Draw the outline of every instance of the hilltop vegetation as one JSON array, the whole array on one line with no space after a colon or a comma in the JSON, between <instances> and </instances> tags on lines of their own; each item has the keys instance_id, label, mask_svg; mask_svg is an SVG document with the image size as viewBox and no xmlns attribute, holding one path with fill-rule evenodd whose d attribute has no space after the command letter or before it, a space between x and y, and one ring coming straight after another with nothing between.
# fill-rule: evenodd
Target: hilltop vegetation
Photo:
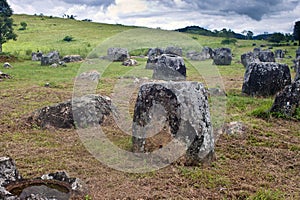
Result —
<instances>
[{"instance_id":1,"label":"hilltop vegetation","mask_svg":"<svg viewBox=\"0 0 300 200\"><path fill-rule=\"evenodd\" d=\"M31 178L40 176L46 173L65 170L73 177L77 177L83 180L89 188L87 195L93 199L196 199L272 199L276 200L287 199L299 199L300 190L299 186L300 178L300 122L296 119L282 119L267 115L266 111L271 107L275 97L262 98L245 96L241 92L245 69L240 61L241 54L251 50L255 47L269 48L265 40L237 40L236 43L222 44L224 37L213 37L190 33L183 33L192 41L211 48L228 47L232 49L233 59L231 66L215 66L222 77L227 96L225 122L240 121L245 124L246 130L241 134L233 135L221 134L216 142L216 159L212 164L194 167L187 167L177 163L155 172L143 174L133 174L120 172L109 168L94 158L83 145L76 130L54 129L42 129L38 127L28 125L26 119L36 109L64 101L73 97L74 79L83 63L71 63L64 67L53 68L41 66L39 62L31 61L31 52L39 50L47 53L52 50L58 50L62 56L69 54L79 54L84 58L102 42L124 31L133 30L139 27L131 27L119 25L113 25L43 16L13 15L15 30L18 36L17 41L10 41L4 44L3 49L5 53L17 57L8 61L13 65L12 69L0 69L14 78L0 82L0 137L0 155L8 155L15 159L18 167L24 178ZM122 66L120 62L112 62L102 76L96 92L102 95L112 96L115 84L123 78L131 82L135 81L135 77L126 76L134 68ZM117 127L106 123L103 128L114 144L124 149L130 149L131 145L130 136L126 135ZM292 66L297 46L291 46L273 47L272 51L279 48L287 51L286 57L279 61ZM199 73L186 59L187 63L187 81L197 81L201 79ZM137 57L139 64L135 69L140 71L142 77L151 77L151 71L144 69L147 61L144 57ZM146 49L136 49L134 55L144 54ZM19 30L21 22L27 22L26 30ZM211 66L212 60L203 61L204 65ZM71 41L63 41L66 36L72 37ZM135 96L129 102L134 105ZM133 105L129 105L131 114ZM295 74L291 68L292 76Z\"/></svg>"}]
</instances>

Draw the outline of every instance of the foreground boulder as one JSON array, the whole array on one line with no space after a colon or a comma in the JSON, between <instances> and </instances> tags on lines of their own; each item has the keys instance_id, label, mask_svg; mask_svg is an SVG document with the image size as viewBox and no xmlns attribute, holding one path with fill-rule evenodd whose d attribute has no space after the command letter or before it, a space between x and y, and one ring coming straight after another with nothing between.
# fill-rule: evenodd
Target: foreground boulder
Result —
<instances>
[{"instance_id":1,"label":"foreground boulder","mask_svg":"<svg viewBox=\"0 0 300 200\"><path fill-rule=\"evenodd\" d=\"M289 68L286 64L282 64L270 62L263 63L251 63L248 67L246 71L244 76L244 80L242 90L243 93L254 96L267 96L274 95L278 92L282 90L285 86L291 84L291 76Z\"/></svg>"},{"instance_id":2,"label":"foreground boulder","mask_svg":"<svg viewBox=\"0 0 300 200\"><path fill-rule=\"evenodd\" d=\"M122 62L128 60L130 56L129 57L129 53L127 49L125 48L116 48L112 47L107 50L107 56L110 61Z\"/></svg>"},{"instance_id":3,"label":"foreground boulder","mask_svg":"<svg viewBox=\"0 0 300 200\"><path fill-rule=\"evenodd\" d=\"M48 55L43 55L41 59L41 65L43 66L47 66L51 65L55 63L59 63L60 59L59 52L55 51L53 51L47 54Z\"/></svg>"},{"instance_id":4,"label":"foreground boulder","mask_svg":"<svg viewBox=\"0 0 300 200\"><path fill-rule=\"evenodd\" d=\"M157 58L157 63L154 68L153 77L153 79L164 80L185 80L186 78L186 66L185 66L183 58L179 56L168 54L163 54Z\"/></svg>"},{"instance_id":5,"label":"foreground boulder","mask_svg":"<svg viewBox=\"0 0 300 200\"><path fill-rule=\"evenodd\" d=\"M241 61L244 67L247 68L247 66L251 63L256 62L260 62L258 58L257 58L253 52L248 52L241 55Z\"/></svg>"},{"instance_id":6,"label":"foreground boulder","mask_svg":"<svg viewBox=\"0 0 300 200\"><path fill-rule=\"evenodd\" d=\"M298 109L300 105L300 80L293 82L292 84L285 87L284 90L283 90L277 94L274 102L270 111L273 112L281 113L287 116L291 117L295 115L296 113L296 109Z\"/></svg>"},{"instance_id":7,"label":"foreground boulder","mask_svg":"<svg viewBox=\"0 0 300 200\"><path fill-rule=\"evenodd\" d=\"M217 48L219 49L215 49L214 59L213 57L214 64L219 65L231 65L232 57L231 49L227 48Z\"/></svg>"},{"instance_id":8,"label":"foreground boulder","mask_svg":"<svg viewBox=\"0 0 300 200\"><path fill-rule=\"evenodd\" d=\"M108 97L104 97L97 95L87 95L80 98L74 98L71 102L71 100L51 106L48 106L34 112L28 119L31 124L35 124L43 128L53 127L58 128L73 128L78 127L82 128L99 124L103 122L105 117L112 113L113 109L111 105L111 101Z\"/></svg>"},{"instance_id":9,"label":"foreground boulder","mask_svg":"<svg viewBox=\"0 0 300 200\"><path fill-rule=\"evenodd\" d=\"M261 51L258 53L258 57L261 62L276 62L275 60L275 56L273 52L268 50L263 50L265 51Z\"/></svg>"},{"instance_id":10,"label":"foreground boulder","mask_svg":"<svg viewBox=\"0 0 300 200\"><path fill-rule=\"evenodd\" d=\"M195 82L165 82L161 83L147 83L141 86L138 95L134 111L133 126L133 136L132 140L133 144L133 151L138 153L147 152L154 149L149 148L152 134L160 133L156 135L166 134L181 142L185 148L185 157L187 165L197 165L201 162L207 161L213 158L214 152L214 139L213 135L209 109L207 93L203 85L203 84ZM159 139L155 145L157 148L161 148L165 147L164 139ZM166 125L160 130L156 130L160 122Z\"/></svg>"},{"instance_id":11,"label":"foreground boulder","mask_svg":"<svg viewBox=\"0 0 300 200\"><path fill-rule=\"evenodd\" d=\"M14 160L8 157L0 157L0 199L3 200L59 200L82 199L87 192L87 187L81 180L77 178L73 178L69 177L67 173L63 171L59 172L46 174L41 177L39 177L32 179L23 179L19 173L16 167Z\"/></svg>"}]
</instances>

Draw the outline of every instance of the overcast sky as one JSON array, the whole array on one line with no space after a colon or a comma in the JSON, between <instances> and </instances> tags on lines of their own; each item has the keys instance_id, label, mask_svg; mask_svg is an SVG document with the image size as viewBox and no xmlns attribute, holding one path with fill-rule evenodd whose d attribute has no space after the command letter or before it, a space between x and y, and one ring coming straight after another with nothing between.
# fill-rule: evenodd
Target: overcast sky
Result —
<instances>
[{"instance_id":1,"label":"overcast sky","mask_svg":"<svg viewBox=\"0 0 300 200\"><path fill-rule=\"evenodd\" d=\"M249 30L253 31L255 35L266 32L270 33L274 32L291 33L295 22L300 20L300 1L296 0L248 0L244 1L240 0L41 0L7 0L15 14L19 14L24 13L33 15L43 13L44 15L61 17L65 14L72 15L76 15L78 19L91 19L95 22L100 22L114 24L132 25L166 29L171 30L188 26L195 25L212 30L216 29L229 28L240 34L244 30Z\"/></svg>"}]
</instances>

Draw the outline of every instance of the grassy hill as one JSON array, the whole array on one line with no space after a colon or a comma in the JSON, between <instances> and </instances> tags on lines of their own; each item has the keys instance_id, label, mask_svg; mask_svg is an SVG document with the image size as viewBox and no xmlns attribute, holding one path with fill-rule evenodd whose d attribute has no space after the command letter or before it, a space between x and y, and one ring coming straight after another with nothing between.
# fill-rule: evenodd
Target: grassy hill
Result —
<instances>
[{"instance_id":1,"label":"grassy hill","mask_svg":"<svg viewBox=\"0 0 300 200\"><path fill-rule=\"evenodd\" d=\"M227 95L225 122L242 121L247 127L242 135L220 135L216 143L216 160L210 165L191 167L182 166L178 162L158 171L144 174L133 174L120 172L109 168L94 158L83 145L76 130L52 129L43 130L38 127L32 127L27 124L26 119L32 112L39 108L61 102L71 98L74 90L74 79L84 63L71 63L64 67L53 68L40 66L39 62L30 61L31 52L39 50L46 53L52 50L58 50L62 56L69 54L78 54L85 57L101 43L106 42L114 36L125 31L132 30L134 41L136 27L121 26L48 17L21 15L14 15L15 30L18 35L18 41L10 41L3 46L3 50L19 58L10 62L15 68L0 70L11 75L14 78L0 82L0 155L8 155L14 158L21 173L25 178L37 177L45 173L65 170L73 177L79 177L86 183L89 188L87 195L93 199L237 199L299 199L300 190L299 186L300 178L300 123L295 119L283 119L265 115L265 111L269 109L273 102L274 97L263 98L246 96L241 94L241 90L245 69L240 62L240 54L254 49L253 42L257 47L267 43L264 41L240 40L235 44L221 45L223 38L210 37L191 34L184 34L192 41L203 46L208 46L214 48L226 46L231 48L234 56L231 66L214 66L221 76ZM134 68L142 77L151 77L151 71L145 70L146 58L136 58L140 64L136 67L124 67L118 62L110 63L102 77L96 92L102 95L113 96L114 87L121 78L134 82L134 77L128 76ZM116 145L127 150L131 145L130 136L124 134L116 127L109 124L104 127L108 135ZM202 80L194 66L186 60L187 68L187 79L193 81ZM296 46L283 46L288 52L286 58L279 61L292 66L292 59L287 56L295 56ZM27 30L18 30L22 21L28 23ZM65 36L72 36L75 40L70 42L63 41ZM212 60L202 62L204 66L212 66ZM135 96L133 95L130 107L131 114ZM137 55L144 50L136 49ZM45 83L49 83L50 87L45 87Z\"/></svg>"}]
</instances>

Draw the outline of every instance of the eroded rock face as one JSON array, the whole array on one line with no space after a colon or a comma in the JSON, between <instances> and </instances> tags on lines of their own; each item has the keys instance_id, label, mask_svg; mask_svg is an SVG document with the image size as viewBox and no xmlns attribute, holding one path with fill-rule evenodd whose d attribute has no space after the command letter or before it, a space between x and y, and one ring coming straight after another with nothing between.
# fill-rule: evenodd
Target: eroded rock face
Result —
<instances>
[{"instance_id":1,"label":"eroded rock face","mask_svg":"<svg viewBox=\"0 0 300 200\"><path fill-rule=\"evenodd\" d=\"M148 133L153 134L153 128L157 128L155 119L166 124L167 127L162 130L169 130L169 134L174 138L179 140L185 145L186 151L186 164L191 165L196 165L200 162L204 162L212 158L214 151L214 140L210 116L207 93L203 85L203 84L195 82L165 82L161 83L148 83L141 86L138 95L134 111L133 128L133 152L145 152L147 143ZM162 115L162 118L157 118L157 115ZM156 113L152 111L157 107ZM163 146L165 144L159 144Z\"/></svg>"},{"instance_id":2,"label":"eroded rock face","mask_svg":"<svg viewBox=\"0 0 300 200\"><path fill-rule=\"evenodd\" d=\"M41 65L43 66L47 66L51 65L55 63L59 63L60 59L59 52L57 51L53 51L47 54L48 55L43 55L41 59Z\"/></svg>"},{"instance_id":3,"label":"eroded rock face","mask_svg":"<svg viewBox=\"0 0 300 200\"><path fill-rule=\"evenodd\" d=\"M60 128L74 128L76 123L76 127L84 128L90 126L101 124L103 121L105 116L110 114L112 111L111 100L107 97L96 95L89 95L79 98L74 98L71 102L71 100L54 105L45 107L33 113L28 119L31 124L35 124L43 128L51 127Z\"/></svg>"},{"instance_id":4,"label":"eroded rock face","mask_svg":"<svg viewBox=\"0 0 300 200\"><path fill-rule=\"evenodd\" d=\"M107 50L107 56L110 61L117 61L122 62L128 60L130 58L128 50L125 48L116 48L112 47Z\"/></svg>"},{"instance_id":5,"label":"eroded rock face","mask_svg":"<svg viewBox=\"0 0 300 200\"><path fill-rule=\"evenodd\" d=\"M232 57L231 49L227 48L217 48L219 49L215 49L215 52L213 60L214 60L214 64L219 65L231 65Z\"/></svg>"},{"instance_id":6,"label":"eroded rock face","mask_svg":"<svg viewBox=\"0 0 300 200\"><path fill-rule=\"evenodd\" d=\"M241 61L244 67L247 68L247 66L251 63L256 62L260 62L258 58L257 58L253 52L248 52L246 53L241 55Z\"/></svg>"},{"instance_id":7,"label":"eroded rock face","mask_svg":"<svg viewBox=\"0 0 300 200\"><path fill-rule=\"evenodd\" d=\"M290 117L294 115L296 113L296 109L299 108L300 104L300 80L293 82L292 84L285 87L282 91L277 94L274 102L270 111L273 112L278 112Z\"/></svg>"},{"instance_id":8,"label":"eroded rock face","mask_svg":"<svg viewBox=\"0 0 300 200\"><path fill-rule=\"evenodd\" d=\"M242 90L243 93L254 96L267 96L274 95L278 92L282 90L285 86L291 84L291 77L289 68L286 64L282 64L270 62L262 62L260 63L251 63L246 70L244 77L244 80Z\"/></svg>"},{"instance_id":9,"label":"eroded rock face","mask_svg":"<svg viewBox=\"0 0 300 200\"><path fill-rule=\"evenodd\" d=\"M183 58L179 56L167 54L164 54L159 57L158 58L157 64L155 65L153 73L153 79L164 80L177 80L175 81L181 80L185 80L186 78L186 66L185 66Z\"/></svg>"},{"instance_id":10,"label":"eroded rock face","mask_svg":"<svg viewBox=\"0 0 300 200\"><path fill-rule=\"evenodd\" d=\"M275 60L275 56L273 52L268 50L263 50L265 51L261 51L258 53L258 57L261 62L276 62Z\"/></svg>"}]
</instances>

